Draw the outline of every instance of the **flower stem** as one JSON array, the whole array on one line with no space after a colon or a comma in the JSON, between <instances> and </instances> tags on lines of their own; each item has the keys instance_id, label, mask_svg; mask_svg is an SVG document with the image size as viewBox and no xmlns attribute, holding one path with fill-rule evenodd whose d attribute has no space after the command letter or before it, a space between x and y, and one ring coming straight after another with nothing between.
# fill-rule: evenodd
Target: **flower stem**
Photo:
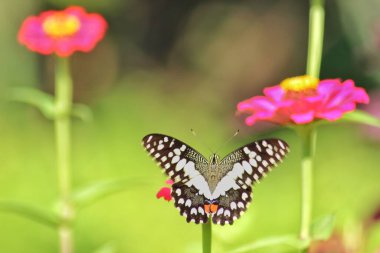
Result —
<instances>
[{"instance_id":1,"label":"flower stem","mask_svg":"<svg viewBox=\"0 0 380 253\"><path fill-rule=\"evenodd\" d=\"M211 225L212 223L210 219L207 223L202 224L202 239L203 253L211 253L212 239L212 229Z\"/></svg>"},{"instance_id":2,"label":"flower stem","mask_svg":"<svg viewBox=\"0 0 380 253\"><path fill-rule=\"evenodd\" d=\"M301 219L300 238L303 240L310 240L310 229L312 213L312 206L313 168L314 152L315 148L316 136L316 132L314 128L310 126L302 126L302 129L300 130L300 134L302 142L302 157L301 166L302 182L301 205Z\"/></svg>"},{"instance_id":3,"label":"flower stem","mask_svg":"<svg viewBox=\"0 0 380 253\"><path fill-rule=\"evenodd\" d=\"M61 203L60 218L59 230L60 252L63 253L73 253L73 235L71 222L73 217L73 208L71 202L71 188L70 165L71 161L70 156L70 141L71 137L70 132L70 128L71 124L70 119L70 115L72 104L72 81L70 75L68 58L57 58L55 77L55 110L56 114L55 121L55 131L58 175L59 191Z\"/></svg>"},{"instance_id":4,"label":"flower stem","mask_svg":"<svg viewBox=\"0 0 380 253\"><path fill-rule=\"evenodd\" d=\"M311 76L319 78L320 72L322 53L323 44L324 24L325 12L324 8L324 4L325 0L310 0L309 21L309 39L307 63L307 69L306 73Z\"/></svg>"}]
</instances>

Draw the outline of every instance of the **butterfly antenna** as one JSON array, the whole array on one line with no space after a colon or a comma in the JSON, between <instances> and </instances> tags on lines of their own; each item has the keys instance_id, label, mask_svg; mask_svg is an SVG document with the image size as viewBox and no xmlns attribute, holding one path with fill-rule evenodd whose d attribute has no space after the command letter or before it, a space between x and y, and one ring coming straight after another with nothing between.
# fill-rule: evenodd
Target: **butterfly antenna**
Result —
<instances>
[{"instance_id":1,"label":"butterfly antenna","mask_svg":"<svg viewBox=\"0 0 380 253\"><path fill-rule=\"evenodd\" d=\"M203 139L199 139L200 143L205 147L212 153L214 153L210 147L210 146L206 144L206 143L201 140ZM195 131L193 130L195 129L190 129L190 130L194 137L197 137L197 135Z\"/></svg>"},{"instance_id":2,"label":"butterfly antenna","mask_svg":"<svg viewBox=\"0 0 380 253\"><path fill-rule=\"evenodd\" d=\"M228 144L231 140L239 134L240 130L238 128L235 133L227 140L221 145L220 145L216 151L217 152L224 146Z\"/></svg>"}]
</instances>

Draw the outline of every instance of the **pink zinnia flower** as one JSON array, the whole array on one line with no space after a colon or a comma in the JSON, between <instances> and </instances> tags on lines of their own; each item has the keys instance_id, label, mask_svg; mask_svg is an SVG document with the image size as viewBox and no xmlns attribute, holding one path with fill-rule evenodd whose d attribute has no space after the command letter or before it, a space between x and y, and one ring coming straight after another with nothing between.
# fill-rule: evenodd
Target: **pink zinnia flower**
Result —
<instances>
[{"instance_id":1,"label":"pink zinnia flower","mask_svg":"<svg viewBox=\"0 0 380 253\"><path fill-rule=\"evenodd\" d=\"M369 103L369 98L364 88L356 87L353 81L349 80L342 82L338 79L331 79L321 80L308 76L301 76L286 79L278 85L270 87L264 89L264 96L256 96L241 102L237 106L238 113L247 113L251 115L246 118L245 123L250 126L254 124L258 121L267 121L279 124L306 124L316 120L323 119L330 121L336 120L342 117L344 113L355 110L357 103Z\"/></svg>"},{"instance_id":2,"label":"pink zinnia flower","mask_svg":"<svg viewBox=\"0 0 380 253\"><path fill-rule=\"evenodd\" d=\"M162 197L166 200L169 201L172 199L171 194L171 188L169 187L162 187L156 195L156 196L158 199ZM170 180L166 180L166 184L171 185L174 183L173 181L169 179Z\"/></svg>"},{"instance_id":3,"label":"pink zinnia flower","mask_svg":"<svg viewBox=\"0 0 380 253\"><path fill-rule=\"evenodd\" d=\"M45 55L55 53L61 57L68 57L76 51L88 52L92 50L99 41L104 37L107 26L105 19L100 14L88 14L82 7L76 6L71 6L64 10L60 11L51 10L43 12L38 16L29 16L23 23L18 34L18 41L32 51L34 51Z\"/></svg>"}]
</instances>

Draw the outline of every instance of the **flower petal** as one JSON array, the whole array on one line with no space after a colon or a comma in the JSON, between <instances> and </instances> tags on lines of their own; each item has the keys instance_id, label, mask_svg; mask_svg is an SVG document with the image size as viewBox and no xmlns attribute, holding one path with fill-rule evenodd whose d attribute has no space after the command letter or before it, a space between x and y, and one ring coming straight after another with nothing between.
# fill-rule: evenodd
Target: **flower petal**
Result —
<instances>
[{"instance_id":1,"label":"flower petal","mask_svg":"<svg viewBox=\"0 0 380 253\"><path fill-rule=\"evenodd\" d=\"M312 111L307 111L309 112L301 113L296 113L291 115L290 118L297 124L303 124L310 123L314 118L314 112Z\"/></svg>"},{"instance_id":2,"label":"flower petal","mask_svg":"<svg viewBox=\"0 0 380 253\"><path fill-rule=\"evenodd\" d=\"M162 198L163 198L168 201L170 201L172 199L171 194L171 188L166 187L162 187L156 195L157 199Z\"/></svg>"}]
</instances>

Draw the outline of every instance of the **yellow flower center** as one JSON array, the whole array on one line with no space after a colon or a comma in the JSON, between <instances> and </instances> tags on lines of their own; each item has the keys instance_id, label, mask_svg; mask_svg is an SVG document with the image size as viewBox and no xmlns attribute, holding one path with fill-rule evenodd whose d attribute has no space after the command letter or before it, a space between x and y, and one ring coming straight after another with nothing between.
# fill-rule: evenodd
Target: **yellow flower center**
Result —
<instances>
[{"instance_id":1,"label":"yellow flower center","mask_svg":"<svg viewBox=\"0 0 380 253\"><path fill-rule=\"evenodd\" d=\"M67 13L56 13L46 18L43 23L43 28L44 32L50 36L55 37L60 37L69 36L74 34L78 31L80 27L80 23L79 19L75 16L66 14Z\"/></svg>"},{"instance_id":2,"label":"yellow flower center","mask_svg":"<svg viewBox=\"0 0 380 253\"><path fill-rule=\"evenodd\" d=\"M314 90L318 87L319 79L311 76L305 75L304 76L300 76L288 78L284 80L280 83L280 86L286 91L290 91L299 92L309 90Z\"/></svg>"}]
</instances>

